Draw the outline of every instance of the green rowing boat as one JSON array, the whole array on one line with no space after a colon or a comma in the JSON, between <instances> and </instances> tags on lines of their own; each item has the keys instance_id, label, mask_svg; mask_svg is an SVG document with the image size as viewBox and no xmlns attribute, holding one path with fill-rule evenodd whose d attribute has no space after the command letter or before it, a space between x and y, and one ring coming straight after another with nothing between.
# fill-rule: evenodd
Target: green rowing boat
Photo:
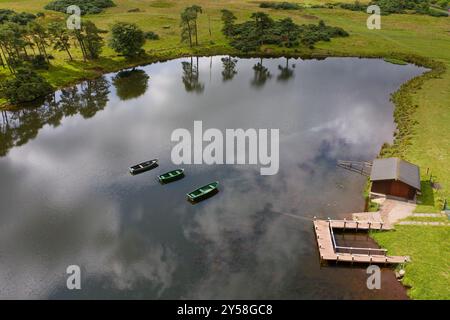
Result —
<instances>
[{"instance_id":1,"label":"green rowing boat","mask_svg":"<svg viewBox=\"0 0 450 320\"><path fill-rule=\"evenodd\" d=\"M182 178L184 175L184 169L175 169L177 170L170 171L158 176L159 181L163 183L171 182Z\"/></svg>"},{"instance_id":2,"label":"green rowing boat","mask_svg":"<svg viewBox=\"0 0 450 320\"><path fill-rule=\"evenodd\" d=\"M188 199L192 201L196 201L209 195L211 195L218 190L218 185L220 184L216 181L208 184L193 191L187 194Z\"/></svg>"}]
</instances>

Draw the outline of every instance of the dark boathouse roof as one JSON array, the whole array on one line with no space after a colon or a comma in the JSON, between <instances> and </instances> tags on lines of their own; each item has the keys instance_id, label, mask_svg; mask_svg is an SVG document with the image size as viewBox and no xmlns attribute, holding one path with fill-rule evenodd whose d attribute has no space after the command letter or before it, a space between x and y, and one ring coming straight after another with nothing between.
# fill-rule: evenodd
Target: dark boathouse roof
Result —
<instances>
[{"instance_id":1,"label":"dark boathouse roof","mask_svg":"<svg viewBox=\"0 0 450 320\"><path fill-rule=\"evenodd\" d=\"M400 181L418 190L422 189L421 188L420 181L420 174L419 167L413 164L398 158L388 158L384 159L375 159L373 162L370 179L372 181L391 180L395 180Z\"/></svg>"}]
</instances>

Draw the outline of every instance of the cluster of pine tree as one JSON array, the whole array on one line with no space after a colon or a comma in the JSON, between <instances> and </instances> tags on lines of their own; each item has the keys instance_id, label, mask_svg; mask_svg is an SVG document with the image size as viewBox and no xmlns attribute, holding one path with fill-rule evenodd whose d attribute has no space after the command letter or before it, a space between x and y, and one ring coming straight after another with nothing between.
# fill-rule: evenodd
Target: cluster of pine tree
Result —
<instances>
[{"instance_id":1,"label":"cluster of pine tree","mask_svg":"<svg viewBox=\"0 0 450 320\"><path fill-rule=\"evenodd\" d=\"M48 82L38 74L36 70L49 68L51 61L54 57L48 52L55 50L66 52L69 60L73 60L72 49L76 46L81 52L84 60L96 59L102 50L103 40L100 34L104 32L96 27L94 23L87 21L82 22L80 30L68 30L64 19L47 22L41 17L26 13L17 13L11 10L1 10L0 15L0 67L8 70L13 76L2 82L0 86L0 93L12 103L17 103L31 101L53 90Z\"/></svg>"},{"instance_id":2,"label":"cluster of pine tree","mask_svg":"<svg viewBox=\"0 0 450 320\"><path fill-rule=\"evenodd\" d=\"M265 44L275 45L289 47L294 47L301 44L309 48L313 48L315 43L319 41L328 41L334 37L345 37L349 35L343 28L328 26L321 20L318 25L310 24L297 25L291 18L286 18L276 21L265 13L261 12L256 12L251 15L251 20L238 24L235 23L236 18L231 11L224 9L222 15L223 26L222 31L230 40L230 44L234 47L244 52L255 51Z\"/></svg>"}]
</instances>

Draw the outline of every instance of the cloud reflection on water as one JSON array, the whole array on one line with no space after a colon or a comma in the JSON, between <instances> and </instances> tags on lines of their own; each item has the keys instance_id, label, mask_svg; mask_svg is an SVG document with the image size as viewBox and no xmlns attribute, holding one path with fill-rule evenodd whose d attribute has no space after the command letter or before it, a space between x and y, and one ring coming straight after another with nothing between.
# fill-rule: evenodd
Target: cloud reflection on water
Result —
<instances>
[{"instance_id":1,"label":"cloud reflection on water","mask_svg":"<svg viewBox=\"0 0 450 320\"><path fill-rule=\"evenodd\" d=\"M375 155L383 142L391 139L393 127L389 96L400 84L424 70L411 66L394 66L378 60L354 59L327 59L323 61L288 60L294 75L279 81L266 79L260 90L253 90L251 83L255 75L253 67L259 63L276 78L287 59L240 59L231 80L224 82L222 57L213 57L210 80L210 58L200 58L193 75L183 62L190 63L190 59L181 59L142 67L149 75L148 88L144 91L144 77L139 77L140 86L132 96L118 94L113 85L114 75L105 75L102 85L78 86L84 95L72 95L74 103L51 105L63 115L39 121L35 115L27 126L20 128L20 113L9 114L13 124L8 127L2 122L2 149L9 151L0 160L0 256L0 297L9 298L109 297L176 298L303 298L405 297L400 286L386 285L389 289L375 293L366 291L364 270L337 268L320 269L310 221L290 217L333 216L361 209L363 202L360 192L365 179L335 169L337 158L369 159ZM159 186L154 172L134 177L127 175L127 166L143 160L160 157L159 173L170 169L171 132L178 127L192 129L194 120L202 120L205 128L280 128L280 173L275 176L260 177L258 166L186 166L186 178L174 184ZM196 186L218 179L222 190L214 198L194 206L185 201L185 194ZM81 293L65 290L65 269L70 264L80 264L83 273ZM19 144L5 141L9 133L30 138ZM192 80L188 85L200 94L185 91L186 79ZM96 101L90 94L96 90L102 93ZM50 109L43 107L40 112L49 115ZM74 104L85 111L75 113ZM48 119L56 119L52 126Z\"/></svg>"}]
</instances>

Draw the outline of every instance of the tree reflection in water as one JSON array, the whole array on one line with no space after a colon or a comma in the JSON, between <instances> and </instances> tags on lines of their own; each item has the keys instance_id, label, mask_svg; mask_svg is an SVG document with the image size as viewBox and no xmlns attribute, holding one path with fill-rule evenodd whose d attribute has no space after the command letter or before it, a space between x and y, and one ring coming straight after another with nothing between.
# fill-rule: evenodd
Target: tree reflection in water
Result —
<instances>
[{"instance_id":1,"label":"tree reflection in water","mask_svg":"<svg viewBox=\"0 0 450 320\"><path fill-rule=\"evenodd\" d=\"M148 83L149 77L145 71L141 69L137 69L133 68L132 70L119 71L112 81L116 89L116 93L119 98L123 101L133 99L143 95L147 91L148 87Z\"/></svg>"},{"instance_id":2,"label":"tree reflection in water","mask_svg":"<svg viewBox=\"0 0 450 320\"><path fill-rule=\"evenodd\" d=\"M287 82L288 81L294 77L294 72L295 64L292 65L292 68L289 67L289 58L286 58L286 62L285 66L279 65L278 68L280 71L279 75L277 77L277 81L283 82Z\"/></svg>"},{"instance_id":3,"label":"tree reflection in water","mask_svg":"<svg viewBox=\"0 0 450 320\"><path fill-rule=\"evenodd\" d=\"M196 57L196 64L194 65L193 61L193 57L190 57L190 62L182 61L182 68L183 72L182 75L182 80L186 91L189 92L202 93L204 90L204 84L199 81L199 66L198 57Z\"/></svg>"},{"instance_id":4,"label":"tree reflection in water","mask_svg":"<svg viewBox=\"0 0 450 320\"><path fill-rule=\"evenodd\" d=\"M225 82L233 79L236 74L237 74L236 65L238 61L239 60L230 57L226 57L221 59L223 66L222 77L222 81Z\"/></svg>"},{"instance_id":5,"label":"tree reflection in water","mask_svg":"<svg viewBox=\"0 0 450 320\"><path fill-rule=\"evenodd\" d=\"M23 108L17 111L2 111L2 116L0 124L0 156L5 156L11 148L22 145L35 138L42 127L47 124L57 128L60 125L63 118L79 114L85 119L93 117L96 113L104 108L108 102L109 86L109 81L103 76L97 79L86 81L77 86L59 90L59 95L55 94L49 95L40 106Z\"/></svg>"},{"instance_id":6,"label":"tree reflection in water","mask_svg":"<svg viewBox=\"0 0 450 320\"><path fill-rule=\"evenodd\" d=\"M261 58L259 62L253 66L254 74L254 76L251 82L252 86L258 89L262 88L265 84L272 76L270 72L263 64L263 58Z\"/></svg>"}]
</instances>

